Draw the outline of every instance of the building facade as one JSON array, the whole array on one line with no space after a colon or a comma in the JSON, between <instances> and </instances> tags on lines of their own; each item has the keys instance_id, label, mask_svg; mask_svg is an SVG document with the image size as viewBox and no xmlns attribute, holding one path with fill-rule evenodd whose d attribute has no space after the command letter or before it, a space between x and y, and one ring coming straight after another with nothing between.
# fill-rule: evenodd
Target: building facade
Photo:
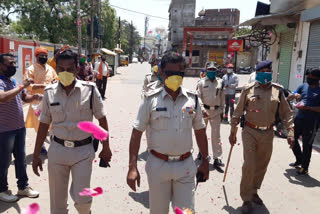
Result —
<instances>
[{"instance_id":1,"label":"building facade","mask_svg":"<svg viewBox=\"0 0 320 214\"><path fill-rule=\"evenodd\" d=\"M168 12L169 12L169 30L168 39L171 45L174 49L182 46L183 37L184 33L183 32L183 28L187 26L194 26L195 20L195 16L196 0L172 0L170 4Z\"/></svg>"}]
</instances>

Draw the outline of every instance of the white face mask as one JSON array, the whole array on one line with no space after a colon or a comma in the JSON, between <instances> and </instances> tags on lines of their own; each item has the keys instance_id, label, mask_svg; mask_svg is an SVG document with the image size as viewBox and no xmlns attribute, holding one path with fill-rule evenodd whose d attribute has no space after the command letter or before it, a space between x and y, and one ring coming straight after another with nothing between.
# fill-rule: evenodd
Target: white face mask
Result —
<instances>
[{"instance_id":1,"label":"white face mask","mask_svg":"<svg viewBox=\"0 0 320 214\"><path fill-rule=\"evenodd\" d=\"M229 74L233 72L233 69L227 69L227 73L229 73Z\"/></svg>"}]
</instances>

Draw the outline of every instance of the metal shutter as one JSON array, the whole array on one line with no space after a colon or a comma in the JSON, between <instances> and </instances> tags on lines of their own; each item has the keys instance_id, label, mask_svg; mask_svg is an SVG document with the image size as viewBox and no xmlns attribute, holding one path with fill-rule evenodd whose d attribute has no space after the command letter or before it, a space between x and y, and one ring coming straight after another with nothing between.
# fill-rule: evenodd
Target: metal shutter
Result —
<instances>
[{"instance_id":1,"label":"metal shutter","mask_svg":"<svg viewBox=\"0 0 320 214\"><path fill-rule=\"evenodd\" d=\"M295 29L288 29L287 31L280 33L280 57L279 68L278 73L279 73L278 77L278 81L283 87L287 89L289 85L290 72L291 68L292 51L293 47Z\"/></svg>"},{"instance_id":2,"label":"metal shutter","mask_svg":"<svg viewBox=\"0 0 320 214\"><path fill-rule=\"evenodd\" d=\"M316 21L312 23L311 24L310 29L310 33L309 38L307 55L306 68L307 69L311 67L320 67L320 21Z\"/></svg>"}]
</instances>

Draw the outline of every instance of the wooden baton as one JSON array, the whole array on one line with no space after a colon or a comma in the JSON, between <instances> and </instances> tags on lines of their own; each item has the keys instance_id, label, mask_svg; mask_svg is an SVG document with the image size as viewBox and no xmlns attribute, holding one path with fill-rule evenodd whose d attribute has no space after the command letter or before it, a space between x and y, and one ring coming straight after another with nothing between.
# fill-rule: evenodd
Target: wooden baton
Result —
<instances>
[{"instance_id":1,"label":"wooden baton","mask_svg":"<svg viewBox=\"0 0 320 214\"><path fill-rule=\"evenodd\" d=\"M234 145L232 145L229 152L228 159L224 175L223 182L225 182L228 169L229 165L232 152ZM233 138L234 142L235 141L238 129L238 127L236 127L234 131Z\"/></svg>"}]
</instances>

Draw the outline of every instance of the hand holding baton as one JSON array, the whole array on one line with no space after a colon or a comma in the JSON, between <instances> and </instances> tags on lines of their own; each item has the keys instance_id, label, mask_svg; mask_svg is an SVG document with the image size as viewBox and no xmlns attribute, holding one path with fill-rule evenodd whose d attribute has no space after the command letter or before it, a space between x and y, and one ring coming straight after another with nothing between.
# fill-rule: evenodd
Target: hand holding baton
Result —
<instances>
[{"instance_id":1,"label":"hand holding baton","mask_svg":"<svg viewBox=\"0 0 320 214\"><path fill-rule=\"evenodd\" d=\"M228 169L229 165L232 152L234 145L235 144L232 144L230 150L228 157L228 159L224 175L223 182L225 182ZM233 133L232 139L234 143L236 141L236 137L238 129L238 127L236 127Z\"/></svg>"}]
</instances>

